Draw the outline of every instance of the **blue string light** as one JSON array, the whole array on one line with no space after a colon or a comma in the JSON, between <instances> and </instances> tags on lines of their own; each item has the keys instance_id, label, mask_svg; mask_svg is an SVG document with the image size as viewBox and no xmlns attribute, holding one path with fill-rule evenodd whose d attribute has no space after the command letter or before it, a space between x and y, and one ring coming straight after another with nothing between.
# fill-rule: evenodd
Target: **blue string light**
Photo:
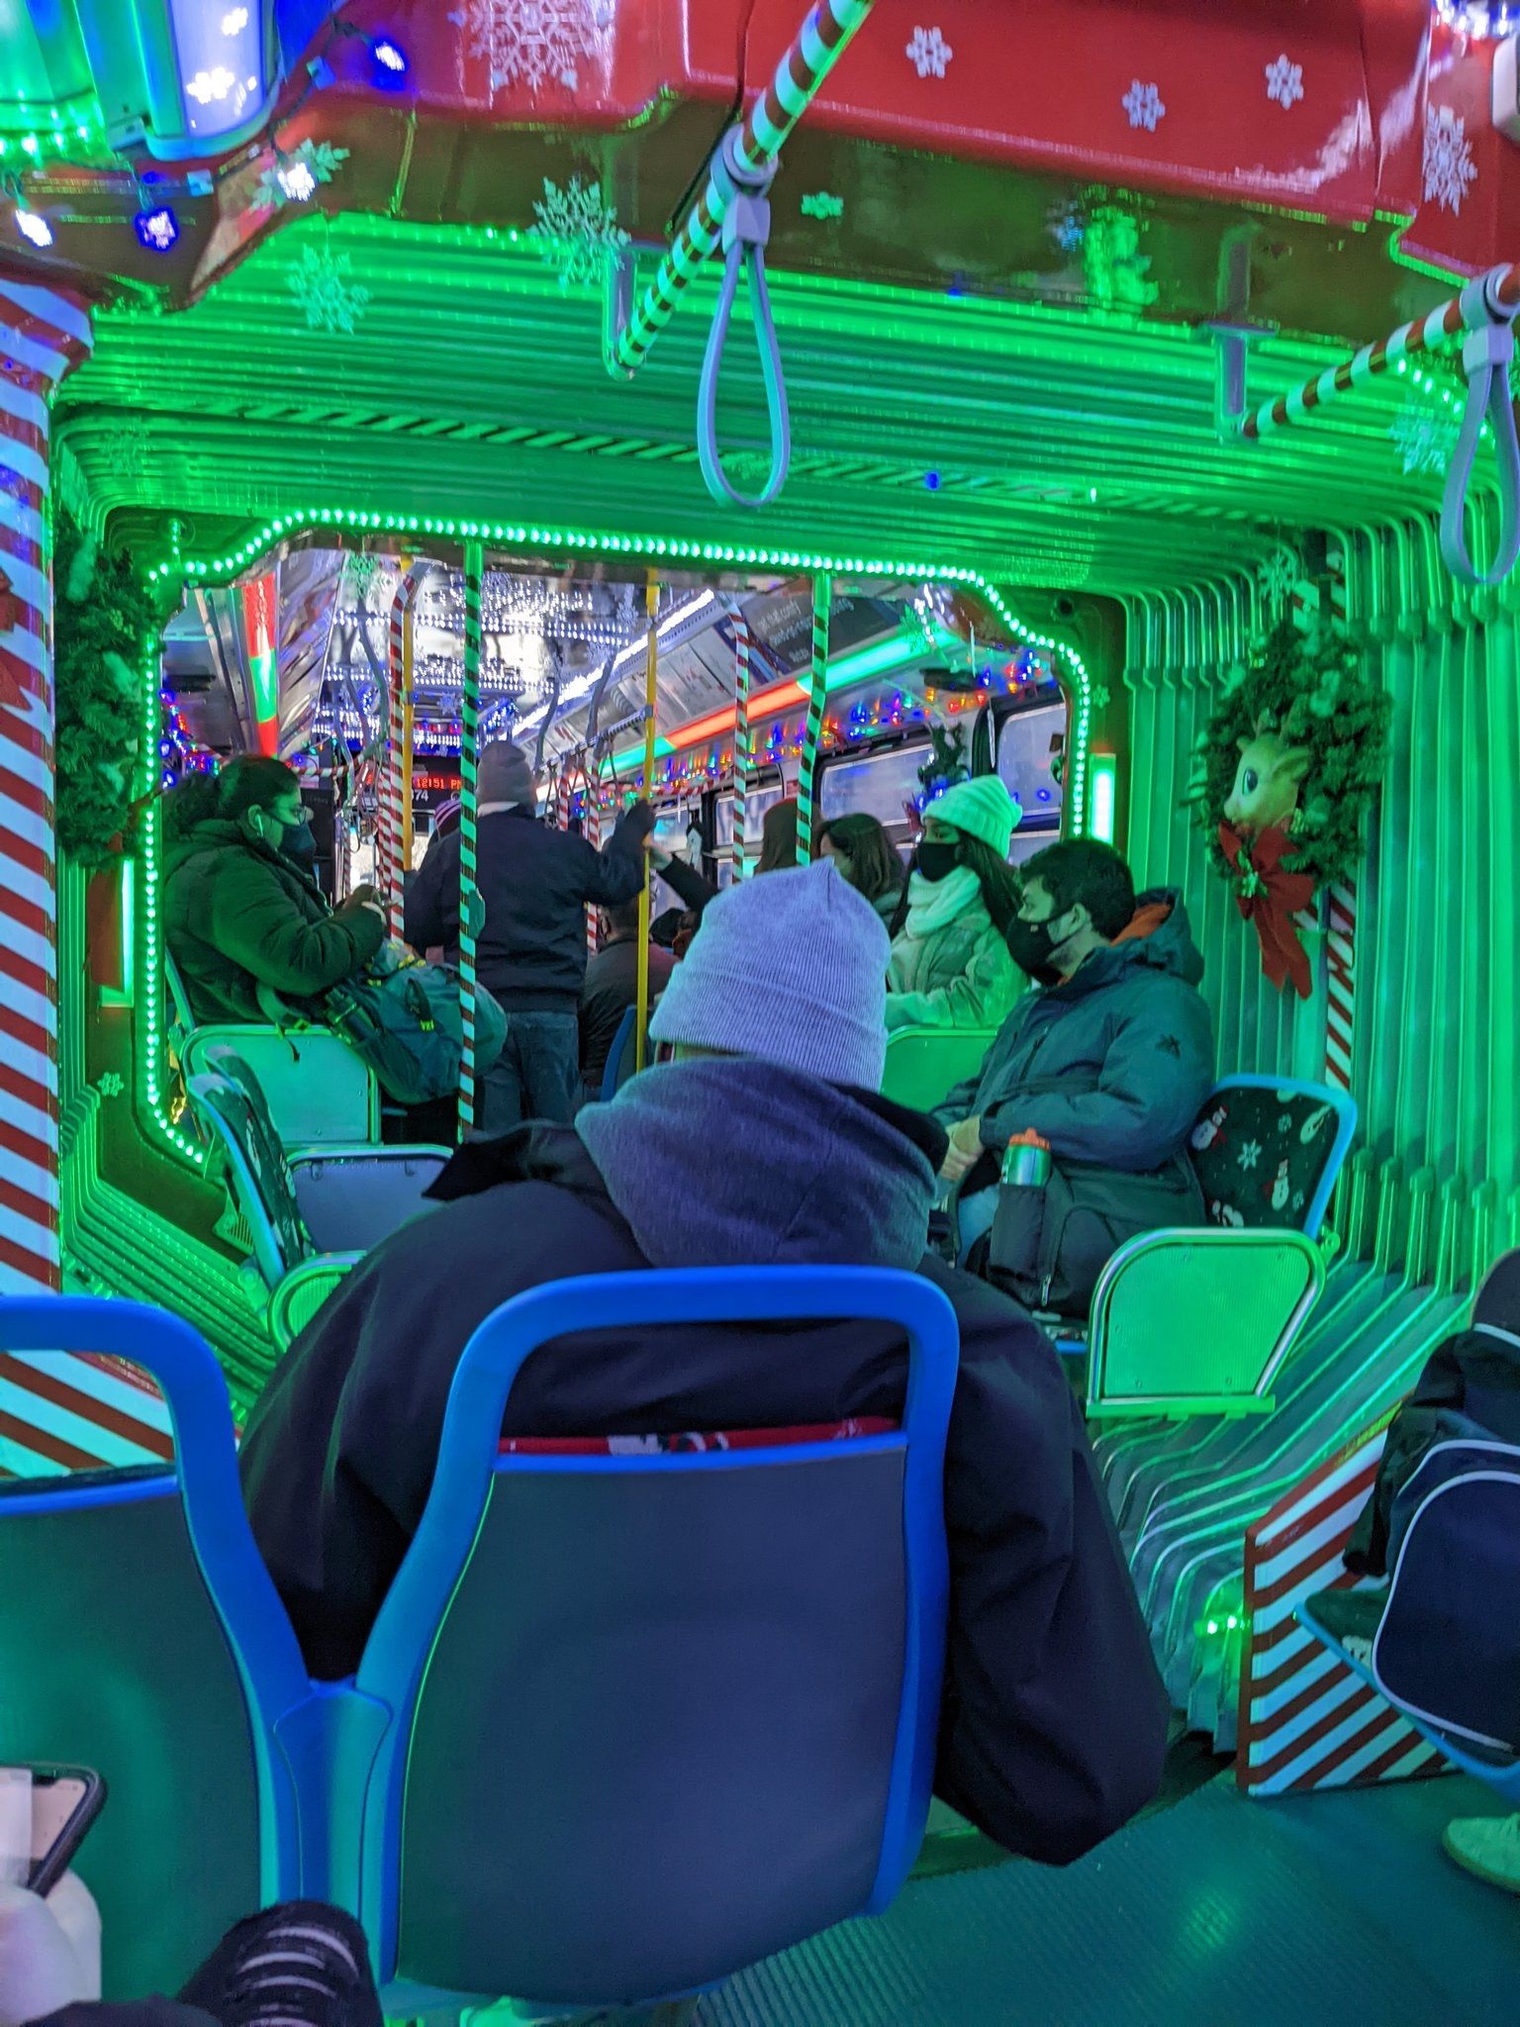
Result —
<instances>
[{"instance_id":1,"label":"blue string light","mask_svg":"<svg viewBox=\"0 0 1520 2027\"><path fill-rule=\"evenodd\" d=\"M139 211L134 217L134 229L141 244L149 251L166 254L174 247L180 235L179 225L174 211L167 204Z\"/></svg>"}]
</instances>

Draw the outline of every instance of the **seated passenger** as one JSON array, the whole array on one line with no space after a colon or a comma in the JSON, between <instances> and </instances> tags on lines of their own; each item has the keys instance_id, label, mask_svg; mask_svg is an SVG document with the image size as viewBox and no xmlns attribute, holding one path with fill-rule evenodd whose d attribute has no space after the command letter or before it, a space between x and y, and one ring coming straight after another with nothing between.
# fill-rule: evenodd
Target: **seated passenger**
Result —
<instances>
[{"instance_id":1,"label":"seated passenger","mask_svg":"<svg viewBox=\"0 0 1520 2027\"><path fill-rule=\"evenodd\" d=\"M890 932L894 929L904 896L904 866L883 825L874 816L856 812L826 822L818 836L818 856L831 859L842 876L870 901Z\"/></svg>"},{"instance_id":2,"label":"seated passenger","mask_svg":"<svg viewBox=\"0 0 1520 2027\"><path fill-rule=\"evenodd\" d=\"M282 1001L310 1002L359 970L385 941L385 909L372 888L361 888L335 911L312 876L315 848L296 774L271 756L242 756L213 775L192 775L167 798L164 808L165 840L164 931L196 1022L260 1023L271 1017L258 996L261 987Z\"/></svg>"},{"instance_id":3,"label":"seated passenger","mask_svg":"<svg viewBox=\"0 0 1520 2027\"><path fill-rule=\"evenodd\" d=\"M798 863L798 821L799 805L796 797L783 797L767 810L762 821L761 851L756 867L757 874L795 868Z\"/></svg>"},{"instance_id":4,"label":"seated passenger","mask_svg":"<svg viewBox=\"0 0 1520 2027\"><path fill-rule=\"evenodd\" d=\"M682 906L664 909L650 924L650 935L653 942L668 950L673 949L689 916L700 919L700 915L719 890L703 874L695 864L662 848L657 840L651 840L649 855L651 866L677 896Z\"/></svg>"},{"instance_id":5,"label":"seated passenger","mask_svg":"<svg viewBox=\"0 0 1520 2027\"><path fill-rule=\"evenodd\" d=\"M1184 1146L1215 1074L1210 1012L1196 987L1203 969L1177 889L1157 889L1136 897L1130 870L1120 852L1085 837L1053 845L1026 862L1020 906L1008 929L1008 945L1021 969L1041 987L1017 1005L993 1043L980 1072L951 1092L935 1115L951 1132L944 1178L961 1186L960 1235L963 1250L993 1227L1002 1154L1015 1136L1032 1133L1046 1143L1077 1212L1064 1221L1047 1219L1035 1282L1015 1289L1034 1305L1083 1314L1103 1265L1122 1242L1147 1230L1204 1223L1204 1203Z\"/></svg>"},{"instance_id":6,"label":"seated passenger","mask_svg":"<svg viewBox=\"0 0 1520 2027\"><path fill-rule=\"evenodd\" d=\"M639 803L621 816L605 851L538 820L536 781L526 755L505 739L488 746L480 756L478 783L477 890L485 912L476 950L479 980L507 1015L507 1038L498 1061L486 1072L481 1095L480 1130L486 1137L507 1131L527 1117L569 1122L581 1101L579 1002L587 964L586 904L613 906L637 896L645 880L644 839L653 824L647 805ZM434 838L405 899L405 936L414 949L458 950L461 836L457 830Z\"/></svg>"},{"instance_id":7,"label":"seated passenger","mask_svg":"<svg viewBox=\"0 0 1520 2027\"><path fill-rule=\"evenodd\" d=\"M602 936L597 953L589 959L579 1005L580 1071L588 1098L599 1098L607 1062L625 1013L638 1003L638 946L640 901L636 898L601 912ZM663 990L675 968L676 959L670 950L661 947L651 936L648 959L649 996L651 1005Z\"/></svg>"},{"instance_id":8,"label":"seated passenger","mask_svg":"<svg viewBox=\"0 0 1520 2027\"><path fill-rule=\"evenodd\" d=\"M832 1264L919 1269L947 1292L960 1318L960 1364L945 1467L952 1609L937 1781L941 1795L1009 1849L1055 1863L1072 1859L1120 1825L1155 1792L1165 1751L1168 1705L1074 1400L1049 1341L1008 1297L923 1255L944 1133L931 1120L880 1098L887 937L872 909L825 865L736 884L719 896L662 998L652 1032L678 1052L564 1129L539 1125L461 1150L434 1188L443 1207L395 1233L355 1269L282 1360L249 1422L240 1464L253 1530L316 1677L351 1674L428 1500L451 1380L468 1337L501 1302L560 1276L699 1266ZM512 1386L506 1433L538 1436L738 1430L902 1413L906 1347L892 1326L863 1323L635 1330L536 1351Z\"/></svg>"},{"instance_id":9,"label":"seated passenger","mask_svg":"<svg viewBox=\"0 0 1520 2027\"><path fill-rule=\"evenodd\" d=\"M954 785L927 806L923 834L910 866L907 913L893 940L888 974L887 1027L997 1028L1022 988L1003 935L1017 905L1018 888L1006 858L1020 811L997 776L981 776Z\"/></svg>"}]
</instances>

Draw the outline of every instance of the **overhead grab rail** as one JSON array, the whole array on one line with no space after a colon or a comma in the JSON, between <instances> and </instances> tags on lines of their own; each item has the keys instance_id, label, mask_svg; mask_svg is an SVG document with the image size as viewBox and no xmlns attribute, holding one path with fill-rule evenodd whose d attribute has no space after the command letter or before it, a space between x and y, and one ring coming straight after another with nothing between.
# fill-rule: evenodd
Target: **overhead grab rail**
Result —
<instances>
[{"instance_id":1,"label":"overhead grab rail","mask_svg":"<svg viewBox=\"0 0 1520 2027\"><path fill-rule=\"evenodd\" d=\"M781 362L763 266L770 221L768 194L780 149L870 12L875 0L817 0L778 64L771 81L749 107L740 125L726 133L710 164L706 187L692 208L635 309L631 256L615 267L608 364L612 373L634 374L676 309L681 295L705 261L721 246L725 251L725 277L704 360L698 407L698 451L708 489L719 502L758 506L777 497L791 460L789 420ZM741 495L724 473L717 444L716 413L717 384L741 271L745 273L761 351L771 432L771 464L766 484L757 496Z\"/></svg>"},{"instance_id":2,"label":"overhead grab rail","mask_svg":"<svg viewBox=\"0 0 1520 2027\"><path fill-rule=\"evenodd\" d=\"M1460 338L1467 397L1457 445L1448 469L1440 526L1440 549L1445 565L1457 581L1468 586L1495 586L1506 578L1520 556L1520 449L1508 376L1514 349L1513 321L1520 310L1520 264L1508 264L1475 278L1461 292L1427 313L1239 420L1240 434L1257 441L1327 405L1337 397L1398 365L1403 359L1442 350ZM1465 515L1484 420L1492 424L1498 468L1500 523L1494 562L1481 572L1468 552Z\"/></svg>"}]
</instances>

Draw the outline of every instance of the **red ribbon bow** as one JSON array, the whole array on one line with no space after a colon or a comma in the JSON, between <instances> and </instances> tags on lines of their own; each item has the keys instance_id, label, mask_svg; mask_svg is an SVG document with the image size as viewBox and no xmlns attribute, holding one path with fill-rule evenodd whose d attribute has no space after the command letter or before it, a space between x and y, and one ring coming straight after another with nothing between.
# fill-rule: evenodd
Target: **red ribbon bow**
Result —
<instances>
[{"instance_id":1,"label":"red ribbon bow","mask_svg":"<svg viewBox=\"0 0 1520 2027\"><path fill-rule=\"evenodd\" d=\"M1285 871L1280 862L1292 843L1281 827L1269 828L1251 842L1226 822L1219 825L1219 844L1237 876L1237 904L1242 918L1255 924L1261 948L1263 972L1280 991L1290 978L1300 999L1311 997L1310 962L1292 918L1312 902L1316 884L1310 875Z\"/></svg>"}]
</instances>

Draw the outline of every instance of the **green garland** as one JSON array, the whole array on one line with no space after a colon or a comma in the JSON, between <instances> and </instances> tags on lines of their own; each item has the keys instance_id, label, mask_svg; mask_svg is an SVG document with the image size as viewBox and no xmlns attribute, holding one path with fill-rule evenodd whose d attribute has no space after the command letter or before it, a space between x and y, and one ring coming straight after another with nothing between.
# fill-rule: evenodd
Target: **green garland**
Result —
<instances>
[{"instance_id":1,"label":"green garland","mask_svg":"<svg viewBox=\"0 0 1520 2027\"><path fill-rule=\"evenodd\" d=\"M1199 769L1188 800L1207 838L1211 862L1233 884L1239 877L1219 845L1218 831L1241 758L1239 741L1273 731L1289 745L1307 747L1311 756L1290 831L1293 851L1283 861L1286 870L1307 874L1321 887L1346 877L1361 859L1365 818L1386 765L1391 699L1367 673L1357 648L1327 631L1304 637L1286 617L1266 638L1248 666L1237 672L1210 721L1199 752Z\"/></svg>"},{"instance_id":2,"label":"green garland","mask_svg":"<svg viewBox=\"0 0 1520 2027\"><path fill-rule=\"evenodd\" d=\"M129 846L134 783L141 759L141 672L159 621L156 603L129 554L104 552L64 509L56 511L54 533L56 731L56 830L60 850L92 870Z\"/></svg>"}]
</instances>

